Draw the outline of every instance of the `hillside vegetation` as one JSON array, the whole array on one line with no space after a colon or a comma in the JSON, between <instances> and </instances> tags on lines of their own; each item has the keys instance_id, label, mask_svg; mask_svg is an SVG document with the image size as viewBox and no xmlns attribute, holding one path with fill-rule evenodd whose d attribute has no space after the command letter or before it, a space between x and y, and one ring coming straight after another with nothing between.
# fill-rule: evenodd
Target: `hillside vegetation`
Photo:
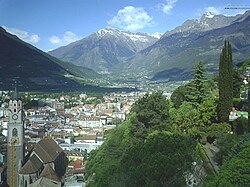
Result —
<instances>
[{"instance_id":1,"label":"hillside vegetation","mask_svg":"<svg viewBox=\"0 0 250 187\"><path fill-rule=\"evenodd\" d=\"M1 78L0 83L0 89L10 89L16 80L17 81L21 89L27 91L40 90L44 91L55 90L77 90L81 89L90 90L97 90L98 92L98 87L88 85L78 84L80 82L66 76L70 75L73 77L78 77L82 78L86 80L90 79L98 78L99 75L92 70L85 68L76 66L59 60L24 42L15 36L10 34L0 27L0 74Z\"/></svg>"},{"instance_id":2,"label":"hillside vegetation","mask_svg":"<svg viewBox=\"0 0 250 187\"><path fill-rule=\"evenodd\" d=\"M228 119L220 118L221 113L217 110L219 102L219 92L218 82L221 78L206 79L203 63L199 62L196 66L194 71L193 80L187 84L175 90L170 100L166 100L162 93L158 92L146 95L135 103L132 108L129 119L114 129L108 132L104 143L100 149L91 152L86 167L86 172L87 186L93 187L106 186L114 187L118 186L125 187L129 186L176 187L187 186L187 184L192 184L211 187L222 186L246 187L250 185L249 132L247 127L249 122L242 116L232 122ZM234 94L233 105L239 109L247 110L247 101L242 101L238 98L240 94ZM242 80L234 75L232 81L234 86L231 91L237 92L243 89ZM231 63L229 57L222 57L221 63ZM231 73L240 72L240 68L234 68ZM229 45L225 43L225 48Z\"/></svg>"}]
</instances>

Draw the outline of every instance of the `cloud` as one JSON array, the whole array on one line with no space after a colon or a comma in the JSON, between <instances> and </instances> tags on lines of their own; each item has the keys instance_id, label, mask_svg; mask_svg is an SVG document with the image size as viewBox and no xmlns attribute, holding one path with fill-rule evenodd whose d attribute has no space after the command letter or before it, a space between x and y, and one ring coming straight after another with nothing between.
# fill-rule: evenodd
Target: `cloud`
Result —
<instances>
[{"instance_id":1,"label":"cloud","mask_svg":"<svg viewBox=\"0 0 250 187\"><path fill-rule=\"evenodd\" d=\"M172 10L177 2L179 0L166 0L166 2L164 3L159 3L157 6L158 10L159 10L168 15L170 15Z\"/></svg>"},{"instance_id":2,"label":"cloud","mask_svg":"<svg viewBox=\"0 0 250 187\"><path fill-rule=\"evenodd\" d=\"M61 39L57 36L51 36L49 39L49 40L52 44L56 44L61 43Z\"/></svg>"},{"instance_id":3,"label":"cloud","mask_svg":"<svg viewBox=\"0 0 250 187\"><path fill-rule=\"evenodd\" d=\"M148 14L143 8L139 7L128 6L121 9L119 10L116 16L115 16L110 20L107 23L111 26L126 30L132 31L136 31L145 27L150 26L153 24L153 18L148 15Z\"/></svg>"},{"instance_id":4,"label":"cloud","mask_svg":"<svg viewBox=\"0 0 250 187\"><path fill-rule=\"evenodd\" d=\"M65 33L63 37L66 42L70 43L75 41L79 39L78 38L75 33L71 32L72 31L69 31L65 32Z\"/></svg>"},{"instance_id":5,"label":"cloud","mask_svg":"<svg viewBox=\"0 0 250 187\"><path fill-rule=\"evenodd\" d=\"M14 28L10 28L3 26L4 29L8 32L12 34L17 36L18 37L22 40L26 42L34 44L39 42L40 41L40 37L36 34L31 34L26 31L25 31L18 29Z\"/></svg>"},{"instance_id":6,"label":"cloud","mask_svg":"<svg viewBox=\"0 0 250 187\"><path fill-rule=\"evenodd\" d=\"M77 35L71 31L66 31L61 38L59 36L55 36L55 35L50 37L49 40L52 44L55 44L66 45L73 42L77 40L79 40L79 36L78 38Z\"/></svg>"}]
</instances>

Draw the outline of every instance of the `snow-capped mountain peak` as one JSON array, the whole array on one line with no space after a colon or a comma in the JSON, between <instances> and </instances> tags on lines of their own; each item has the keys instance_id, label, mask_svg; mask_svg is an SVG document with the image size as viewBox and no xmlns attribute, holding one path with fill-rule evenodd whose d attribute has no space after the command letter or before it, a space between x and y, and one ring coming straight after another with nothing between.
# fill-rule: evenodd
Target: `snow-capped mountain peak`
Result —
<instances>
[{"instance_id":1,"label":"snow-capped mountain peak","mask_svg":"<svg viewBox=\"0 0 250 187\"><path fill-rule=\"evenodd\" d=\"M162 34L158 32L155 32L155 33L151 35L153 37L159 39L161 38Z\"/></svg>"},{"instance_id":2,"label":"snow-capped mountain peak","mask_svg":"<svg viewBox=\"0 0 250 187\"><path fill-rule=\"evenodd\" d=\"M101 29L96 32L96 33L98 37L102 37L106 35L106 34L115 35L121 31L118 30L110 27L106 27L108 28Z\"/></svg>"},{"instance_id":3,"label":"snow-capped mountain peak","mask_svg":"<svg viewBox=\"0 0 250 187\"><path fill-rule=\"evenodd\" d=\"M207 11L205 14L206 19L207 18L211 18L210 19L214 17L216 15L210 11Z\"/></svg>"},{"instance_id":4,"label":"snow-capped mountain peak","mask_svg":"<svg viewBox=\"0 0 250 187\"><path fill-rule=\"evenodd\" d=\"M150 35L145 33L136 33L128 31L122 31L114 28L108 27L100 30L99 30L95 33L97 36L97 37L101 38L107 35L115 37L120 40L129 40L133 42L141 42L145 43L149 42L152 43L149 41L153 41L157 38L158 40L161 35L160 33L155 33L154 35Z\"/></svg>"}]
</instances>

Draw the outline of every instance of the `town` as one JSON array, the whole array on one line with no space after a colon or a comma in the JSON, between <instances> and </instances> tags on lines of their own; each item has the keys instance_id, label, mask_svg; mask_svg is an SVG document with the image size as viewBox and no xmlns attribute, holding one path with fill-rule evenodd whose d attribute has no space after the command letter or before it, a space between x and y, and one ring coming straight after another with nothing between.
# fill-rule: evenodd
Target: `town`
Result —
<instances>
[{"instance_id":1,"label":"town","mask_svg":"<svg viewBox=\"0 0 250 187\"><path fill-rule=\"evenodd\" d=\"M88 156L91 151L100 147L104 141L106 135L110 130L118 125L128 117L132 105L140 98L144 96L147 92L133 92L129 93L112 93L108 95L98 96L91 96L83 93L71 95L63 94L55 94L51 96L23 93L22 97L24 129L24 158L42 141L49 141L47 146L55 145L52 149L62 150L67 158L67 164L65 175L58 177L49 177L49 180L55 181L55 186L66 186L77 185L84 186L84 181L85 163ZM11 123L11 118L15 120L10 111L14 93L11 91L1 91L0 96L1 100L0 117L0 180L1 184L5 184L7 179L7 160L8 124ZM38 175L31 180L27 181L24 186L29 185L37 179ZM59 176L57 173L50 176ZM171 96L167 92L166 97ZM24 167L25 172L27 173Z\"/></svg>"}]
</instances>

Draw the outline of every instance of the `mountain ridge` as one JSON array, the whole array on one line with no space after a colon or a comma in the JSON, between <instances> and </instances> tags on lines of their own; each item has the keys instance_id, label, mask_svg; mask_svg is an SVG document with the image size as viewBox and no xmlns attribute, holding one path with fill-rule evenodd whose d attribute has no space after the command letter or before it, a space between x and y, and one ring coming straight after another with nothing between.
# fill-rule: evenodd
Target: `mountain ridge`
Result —
<instances>
[{"instance_id":1,"label":"mountain ridge","mask_svg":"<svg viewBox=\"0 0 250 187\"><path fill-rule=\"evenodd\" d=\"M99 72L108 72L114 65L118 64L126 58L130 57L134 55L138 52L156 42L158 39L154 37L144 33L134 33L125 31L121 31L117 29L111 28L108 27L93 33L89 36L68 45L69 46L64 46L47 53L52 55L62 60L68 61L74 64L79 65L90 68Z\"/></svg>"},{"instance_id":2,"label":"mountain ridge","mask_svg":"<svg viewBox=\"0 0 250 187\"><path fill-rule=\"evenodd\" d=\"M217 15L207 12L202 15L200 19L187 20L181 25L165 33L152 43L147 43L147 47L141 47L133 43L125 43L117 42L121 38L119 34L114 34L114 32L119 33L125 33L129 35L138 35L135 33L120 31L116 29L108 28L102 29L83 39L85 44L81 44L87 49L82 53L79 49L77 53L74 49L82 46L75 43L63 47L61 51L57 49L50 53L63 60L72 61L78 58L76 64L91 68L101 73L109 73L120 76L121 74L127 77L133 77L138 78L143 77L156 79L159 74L164 75L164 71L169 72L165 74L164 78L171 79L172 74L176 77L172 72L180 73L180 77L185 79L191 77L189 75L196 62L204 60L206 68L213 72L217 71L220 51L225 39L228 39L232 44L234 52L234 58L235 64L250 57L247 55L250 53L249 44L250 38L247 29L249 29L248 17L250 16L250 11L246 11L244 14L240 14L233 16ZM71 50L66 50L68 46ZM80 55L76 58L74 57Z\"/></svg>"},{"instance_id":3,"label":"mountain ridge","mask_svg":"<svg viewBox=\"0 0 250 187\"><path fill-rule=\"evenodd\" d=\"M7 32L4 28L0 27L0 77L1 75L0 88L3 89L10 89L10 88L16 80L21 86L22 90L57 90L67 90L74 88L81 87L81 84L78 82L68 78L64 75L78 76L87 79L92 75L93 76L98 75L92 70L81 67L77 67L73 65L59 60L54 57L50 56L46 53L23 41L18 38L18 37ZM94 86L89 86L89 88L94 88Z\"/></svg>"},{"instance_id":4,"label":"mountain ridge","mask_svg":"<svg viewBox=\"0 0 250 187\"><path fill-rule=\"evenodd\" d=\"M232 20L231 24L227 24L223 27L219 27L215 29L202 30L198 32L196 31L175 32L167 37L163 35L156 43L140 52L137 56L133 57L129 62L127 71L133 71L135 75L144 70L144 74L150 75L156 81L159 74L164 74L163 72L175 72L176 68L180 73L178 78L190 78L191 76L192 69L198 61L204 61L206 65L206 68L214 72L218 70L219 56L225 39L227 39L231 42L233 49L233 59L236 64L249 58L250 48L250 38L248 30L250 26L249 20L250 16L250 11L247 11L245 14L236 16L236 18ZM169 79L177 75L166 73L164 78ZM135 67L140 67L140 71L134 72ZM172 67L174 71L171 71Z\"/></svg>"}]
</instances>

